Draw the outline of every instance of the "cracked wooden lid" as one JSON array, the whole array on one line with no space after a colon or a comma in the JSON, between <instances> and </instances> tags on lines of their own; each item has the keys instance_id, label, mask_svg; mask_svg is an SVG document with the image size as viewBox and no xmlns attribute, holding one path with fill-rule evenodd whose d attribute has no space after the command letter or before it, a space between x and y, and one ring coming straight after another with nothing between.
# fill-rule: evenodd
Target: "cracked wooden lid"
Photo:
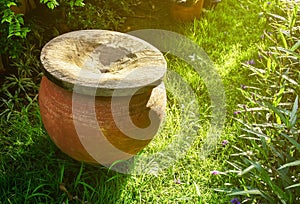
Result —
<instances>
[{"instance_id":1,"label":"cracked wooden lid","mask_svg":"<svg viewBox=\"0 0 300 204\"><path fill-rule=\"evenodd\" d=\"M57 37L48 42L43 48L41 54L41 59L46 77L53 82L66 89L88 95L105 96L120 95L118 96L131 95L133 91L137 94L141 93L160 84L161 83L167 68L167 64L161 52L156 48L150 44L136 37L126 34L112 31L102 30L81 30L64 34Z\"/></svg>"}]
</instances>

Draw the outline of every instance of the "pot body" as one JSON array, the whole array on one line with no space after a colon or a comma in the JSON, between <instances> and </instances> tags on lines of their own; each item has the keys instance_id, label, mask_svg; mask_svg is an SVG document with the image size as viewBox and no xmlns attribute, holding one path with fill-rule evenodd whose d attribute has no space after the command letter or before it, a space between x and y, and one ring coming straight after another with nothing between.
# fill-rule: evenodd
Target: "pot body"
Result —
<instances>
[{"instance_id":1,"label":"pot body","mask_svg":"<svg viewBox=\"0 0 300 204\"><path fill-rule=\"evenodd\" d=\"M183 4L173 3L171 7L171 13L174 19L184 22L192 21L196 18L200 18L201 13L203 8L204 0L200 0L191 6L184 6Z\"/></svg>"},{"instance_id":2,"label":"pot body","mask_svg":"<svg viewBox=\"0 0 300 204\"><path fill-rule=\"evenodd\" d=\"M42 49L41 58L45 74L42 80L39 92L39 102L42 119L47 132L57 146L64 152L75 159L89 163L99 163L103 165L110 164L118 160L125 160L134 156L148 144L156 133L163 118L166 101L166 95L163 83L163 78L166 71L167 65L162 53L150 44L136 37L122 33L104 30L78 30L58 36L47 43Z\"/></svg>"},{"instance_id":3,"label":"pot body","mask_svg":"<svg viewBox=\"0 0 300 204\"><path fill-rule=\"evenodd\" d=\"M92 163L110 164L118 160L125 160L135 155L146 146L157 132L165 113L166 99L166 93L163 84L143 93L131 96L119 96L114 98L114 104L111 97L101 96L92 96L75 93L64 89L54 83L44 76L42 79L39 94L39 102L40 110L44 126L54 143L64 152L76 160ZM134 125L126 126L129 118ZM143 132L139 130L147 128L151 126L149 130ZM73 107L76 102L76 108ZM93 107L91 111L91 103Z\"/></svg>"}]
</instances>

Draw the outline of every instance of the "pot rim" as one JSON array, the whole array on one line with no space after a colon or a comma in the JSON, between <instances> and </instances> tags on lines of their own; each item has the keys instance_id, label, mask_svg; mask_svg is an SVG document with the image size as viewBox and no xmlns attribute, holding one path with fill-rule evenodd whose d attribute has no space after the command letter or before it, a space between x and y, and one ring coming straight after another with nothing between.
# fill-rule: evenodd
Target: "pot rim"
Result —
<instances>
[{"instance_id":1,"label":"pot rim","mask_svg":"<svg viewBox=\"0 0 300 204\"><path fill-rule=\"evenodd\" d=\"M167 64L165 59L160 51L152 45L141 39L131 35L114 31L102 30L79 30L63 34L52 39L42 49L40 58L42 63L45 76L54 83L63 88L70 91L74 91L82 94L98 96L123 96L143 93L155 87L161 83L167 69Z\"/></svg>"}]
</instances>

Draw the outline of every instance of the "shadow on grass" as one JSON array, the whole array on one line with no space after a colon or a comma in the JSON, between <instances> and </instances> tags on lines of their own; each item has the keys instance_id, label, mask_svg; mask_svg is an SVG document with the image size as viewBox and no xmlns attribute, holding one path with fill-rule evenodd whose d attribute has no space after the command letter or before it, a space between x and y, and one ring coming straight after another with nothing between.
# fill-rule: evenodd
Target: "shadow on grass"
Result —
<instances>
[{"instance_id":1,"label":"shadow on grass","mask_svg":"<svg viewBox=\"0 0 300 204\"><path fill-rule=\"evenodd\" d=\"M0 167L0 203L117 203L125 186L128 176L110 171L101 166L92 166L75 161L60 151L54 144L48 136L43 128L37 104L30 108L25 108L19 113L12 114L8 121L4 120L0 121Z\"/></svg>"}]
</instances>

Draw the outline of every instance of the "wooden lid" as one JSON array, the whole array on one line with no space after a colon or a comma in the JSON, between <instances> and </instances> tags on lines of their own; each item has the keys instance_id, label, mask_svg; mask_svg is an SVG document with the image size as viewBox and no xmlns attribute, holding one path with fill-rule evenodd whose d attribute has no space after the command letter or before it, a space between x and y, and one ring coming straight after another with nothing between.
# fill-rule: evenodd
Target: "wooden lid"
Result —
<instances>
[{"instance_id":1,"label":"wooden lid","mask_svg":"<svg viewBox=\"0 0 300 204\"><path fill-rule=\"evenodd\" d=\"M146 42L136 37L126 34L112 31L102 30L81 30L64 34L57 37L48 42L43 48L41 54L41 61L47 78L58 85L68 90L90 95L105 96L111 96L116 89L118 96L131 95L133 90L139 89L135 94L141 93L160 84L163 78L167 68L167 64L162 54L158 49Z\"/></svg>"}]
</instances>

